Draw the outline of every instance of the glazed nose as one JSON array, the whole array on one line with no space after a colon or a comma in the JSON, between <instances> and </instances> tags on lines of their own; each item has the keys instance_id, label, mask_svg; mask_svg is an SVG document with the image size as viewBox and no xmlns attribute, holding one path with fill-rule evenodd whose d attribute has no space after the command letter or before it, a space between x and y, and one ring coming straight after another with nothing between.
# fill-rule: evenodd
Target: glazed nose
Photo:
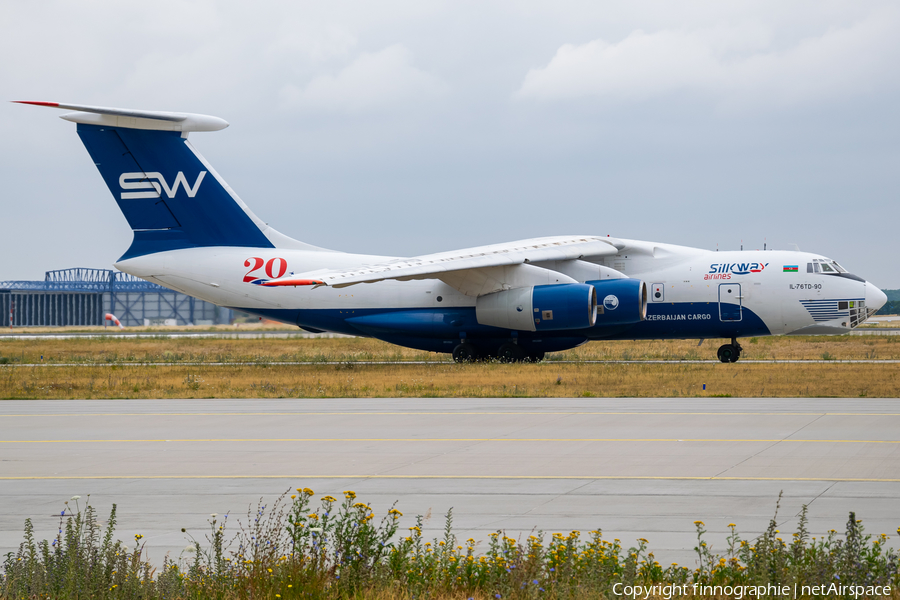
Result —
<instances>
[{"instance_id":1,"label":"glazed nose","mask_svg":"<svg viewBox=\"0 0 900 600\"><path fill-rule=\"evenodd\" d=\"M887 295L877 287L869 282L866 282L865 287L865 297L866 307L870 314L875 311L879 310L887 301Z\"/></svg>"}]
</instances>

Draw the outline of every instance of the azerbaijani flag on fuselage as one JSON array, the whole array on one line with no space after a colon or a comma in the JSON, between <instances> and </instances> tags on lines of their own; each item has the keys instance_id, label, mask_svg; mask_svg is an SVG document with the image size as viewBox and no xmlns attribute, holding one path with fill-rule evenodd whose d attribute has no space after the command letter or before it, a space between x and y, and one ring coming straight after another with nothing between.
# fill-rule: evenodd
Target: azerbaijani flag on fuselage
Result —
<instances>
[{"instance_id":1,"label":"azerbaijani flag on fuselage","mask_svg":"<svg viewBox=\"0 0 900 600\"><path fill-rule=\"evenodd\" d=\"M783 268L783 272L791 272L795 273L800 271L799 270L798 265L784 265Z\"/></svg>"}]
</instances>

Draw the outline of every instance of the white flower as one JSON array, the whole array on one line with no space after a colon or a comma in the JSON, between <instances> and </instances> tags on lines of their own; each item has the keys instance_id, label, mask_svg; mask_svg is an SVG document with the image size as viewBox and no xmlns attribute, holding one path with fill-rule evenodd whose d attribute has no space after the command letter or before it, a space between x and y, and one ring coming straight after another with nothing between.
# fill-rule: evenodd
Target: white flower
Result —
<instances>
[{"instance_id":1,"label":"white flower","mask_svg":"<svg viewBox=\"0 0 900 600\"><path fill-rule=\"evenodd\" d=\"M211 519L212 518L216 518L217 517L217 513L214 513L210 514Z\"/></svg>"},{"instance_id":2,"label":"white flower","mask_svg":"<svg viewBox=\"0 0 900 600\"><path fill-rule=\"evenodd\" d=\"M76 500L80 499L80 495L76 495L72 497L71 496L70 500Z\"/></svg>"}]
</instances>

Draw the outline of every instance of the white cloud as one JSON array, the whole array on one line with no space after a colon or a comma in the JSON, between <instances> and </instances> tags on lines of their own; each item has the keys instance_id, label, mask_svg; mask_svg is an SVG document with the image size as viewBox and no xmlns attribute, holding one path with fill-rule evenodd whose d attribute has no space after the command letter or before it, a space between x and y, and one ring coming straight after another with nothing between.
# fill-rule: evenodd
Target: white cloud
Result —
<instances>
[{"instance_id":1,"label":"white cloud","mask_svg":"<svg viewBox=\"0 0 900 600\"><path fill-rule=\"evenodd\" d=\"M546 101L592 97L619 100L639 100L679 92L699 92L724 105L782 105L864 94L895 84L894 69L900 54L900 41L895 34L900 21L900 11L892 9L878 12L848 27L830 28L816 36L806 37L784 48L776 47L776 35L760 25L744 24L739 27L722 26L691 31L666 29L651 34L637 29L617 44L597 39L581 45L566 44L560 47L546 67L529 70L515 96Z\"/></svg>"},{"instance_id":2,"label":"white cloud","mask_svg":"<svg viewBox=\"0 0 900 600\"><path fill-rule=\"evenodd\" d=\"M413 66L411 53L402 45L396 44L374 53L362 53L351 63L336 74L321 75L313 79L303 88L292 84L283 88L282 95L285 104L313 110L331 112L358 113L395 108L435 98L447 90L446 84L438 78Z\"/></svg>"}]
</instances>

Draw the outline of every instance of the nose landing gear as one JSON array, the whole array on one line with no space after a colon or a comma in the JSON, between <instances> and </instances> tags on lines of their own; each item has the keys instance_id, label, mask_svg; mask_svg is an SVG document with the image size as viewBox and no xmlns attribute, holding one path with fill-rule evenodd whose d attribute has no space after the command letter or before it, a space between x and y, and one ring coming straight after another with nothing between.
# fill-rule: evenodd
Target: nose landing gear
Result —
<instances>
[{"instance_id":1,"label":"nose landing gear","mask_svg":"<svg viewBox=\"0 0 900 600\"><path fill-rule=\"evenodd\" d=\"M742 350L742 346L738 343L736 338L732 338L731 344L724 344L718 349L717 354L719 360L724 363L733 363L739 360Z\"/></svg>"}]
</instances>

